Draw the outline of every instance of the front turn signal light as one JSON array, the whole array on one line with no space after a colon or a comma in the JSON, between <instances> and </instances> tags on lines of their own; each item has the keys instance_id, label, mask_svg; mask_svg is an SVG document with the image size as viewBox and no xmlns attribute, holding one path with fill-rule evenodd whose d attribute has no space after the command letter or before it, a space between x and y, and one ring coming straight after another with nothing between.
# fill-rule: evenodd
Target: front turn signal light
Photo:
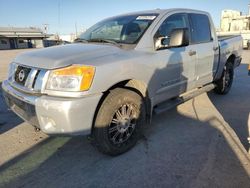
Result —
<instances>
[{"instance_id":1,"label":"front turn signal light","mask_svg":"<svg viewBox=\"0 0 250 188\"><path fill-rule=\"evenodd\" d=\"M94 77L95 71L95 67L91 66L81 65L73 65L71 66L54 70L50 73L49 79L47 84L46 89L52 90L65 91L84 91L88 90L91 86Z\"/></svg>"}]
</instances>

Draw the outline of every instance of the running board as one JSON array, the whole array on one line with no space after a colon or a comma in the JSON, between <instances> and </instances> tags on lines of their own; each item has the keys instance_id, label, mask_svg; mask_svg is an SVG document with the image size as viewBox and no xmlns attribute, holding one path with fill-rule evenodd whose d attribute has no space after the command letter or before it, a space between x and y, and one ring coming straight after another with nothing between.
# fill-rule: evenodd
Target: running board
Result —
<instances>
[{"instance_id":1,"label":"running board","mask_svg":"<svg viewBox=\"0 0 250 188\"><path fill-rule=\"evenodd\" d=\"M171 99L158 105L154 108L154 113L159 114L164 112L170 109L187 101L193 98L202 94L210 91L214 89L215 87L215 85L214 84L210 84L203 87L190 92L184 94L175 99Z\"/></svg>"}]
</instances>

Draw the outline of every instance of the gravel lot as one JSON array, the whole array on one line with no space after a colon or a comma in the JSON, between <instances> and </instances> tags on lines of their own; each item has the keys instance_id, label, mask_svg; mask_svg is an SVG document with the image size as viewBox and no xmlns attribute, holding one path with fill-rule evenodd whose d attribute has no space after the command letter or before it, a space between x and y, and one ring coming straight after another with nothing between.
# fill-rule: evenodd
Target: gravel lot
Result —
<instances>
[{"instance_id":1,"label":"gravel lot","mask_svg":"<svg viewBox=\"0 0 250 188\"><path fill-rule=\"evenodd\" d=\"M231 187L250 187L250 157L247 151L249 145L247 141L250 106L250 79L247 75L247 63L250 63L250 51L244 51L243 58L243 64L235 71L235 79L232 90L227 96L220 96L213 93L204 94L162 114L154 116L152 124L145 132L144 138L130 151L118 157L111 157L103 155L90 145L86 137L50 137L40 132L35 132L33 128L19 118L6 108L0 93L0 187L129 187ZM0 51L0 82L6 77L8 64L16 55L26 50Z\"/></svg>"}]
</instances>

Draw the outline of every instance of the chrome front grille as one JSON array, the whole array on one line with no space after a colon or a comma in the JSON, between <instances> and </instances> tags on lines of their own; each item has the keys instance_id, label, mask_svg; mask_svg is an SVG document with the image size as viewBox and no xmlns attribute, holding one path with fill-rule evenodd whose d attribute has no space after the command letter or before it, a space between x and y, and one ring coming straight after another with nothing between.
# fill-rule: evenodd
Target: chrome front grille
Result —
<instances>
[{"instance_id":1,"label":"chrome front grille","mask_svg":"<svg viewBox=\"0 0 250 188\"><path fill-rule=\"evenodd\" d=\"M26 84L27 79L30 74L31 70L31 68L26 67L22 66L18 66L15 72L14 77L15 82L23 86L27 85Z\"/></svg>"},{"instance_id":2,"label":"chrome front grille","mask_svg":"<svg viewBox=\"0 0 250 188\"><path fill-rule=\"evenodd\" d=\"M9 68L9 75L8 79L12 86L13 86L16 88L25 92L36 93L41 93L41 92L43 88L43 81L46 75L47 71L47 70L30 67L22 65L16 63L12 63Z\"/></svg>"}]
</instances>

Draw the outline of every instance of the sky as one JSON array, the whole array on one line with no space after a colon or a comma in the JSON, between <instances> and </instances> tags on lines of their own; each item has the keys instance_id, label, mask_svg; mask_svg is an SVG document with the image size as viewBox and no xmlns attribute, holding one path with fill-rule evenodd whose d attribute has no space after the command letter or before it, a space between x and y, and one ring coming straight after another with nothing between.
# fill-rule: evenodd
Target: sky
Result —
<instances>
[{"instance_id":1,"label":"sky","mask_svg":"<svg viewBox=\"0 0 250 188\"><path fill-rule=\"evenodd\" d=\"M5 26L22 27L37 27L44 28L44 24L48 24L48 33L68 34L78 32L90 27L97 22L105 18L125 13L136 11L154 9L159 8L163 9L172 8L189 8L207 11L211 14L215 23L216 27L219 27L221 11L225 9L229 9L241 11L244 15L248 13L248 5L250 0L0 0L0 26L5 27Z\"/></svg>"}]
</instances>

